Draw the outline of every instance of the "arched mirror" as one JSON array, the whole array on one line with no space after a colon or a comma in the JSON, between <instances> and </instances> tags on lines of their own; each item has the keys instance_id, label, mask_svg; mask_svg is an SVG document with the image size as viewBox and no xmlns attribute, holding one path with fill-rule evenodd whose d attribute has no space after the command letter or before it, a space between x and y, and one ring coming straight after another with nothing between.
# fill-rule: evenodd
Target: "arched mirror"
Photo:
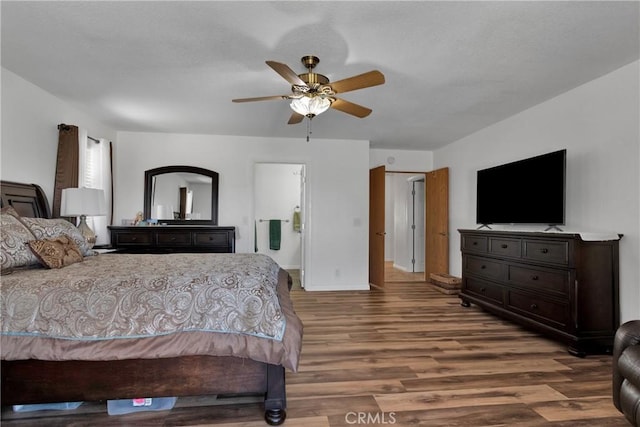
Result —
<instances>
[{"instance_id":1,"label":"arched mirror","mask_svg":"<svg viewBox=\"0 0 640 427\"><path fill-rule=\"evenodd\" d=\"M145 171L144 208L144 218L157 219L159 223L163 223L175 225L180 224L184 225L197 224L218 225L218 173L207 169L189 166L165 166Z\"/></svg>"}]
</instances>

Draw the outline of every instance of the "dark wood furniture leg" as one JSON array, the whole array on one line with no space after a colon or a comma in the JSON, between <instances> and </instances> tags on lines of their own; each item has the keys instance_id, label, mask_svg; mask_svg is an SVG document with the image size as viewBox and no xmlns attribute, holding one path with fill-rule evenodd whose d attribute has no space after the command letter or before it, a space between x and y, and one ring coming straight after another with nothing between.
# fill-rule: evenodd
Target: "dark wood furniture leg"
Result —
<instances>
[{"instance_id":1,"label":"dark wood furniture leg","mask_svg":"<svg viewBox=\"0 0 640 427\"><path fill-rule=\"evenodd\" d=\"M268 364L267 367L267 389L264 402L265 408L265 421L270 425L279 425L285 422L286 414L285 370L282 366Z\"/></svg>"}]
</instances>

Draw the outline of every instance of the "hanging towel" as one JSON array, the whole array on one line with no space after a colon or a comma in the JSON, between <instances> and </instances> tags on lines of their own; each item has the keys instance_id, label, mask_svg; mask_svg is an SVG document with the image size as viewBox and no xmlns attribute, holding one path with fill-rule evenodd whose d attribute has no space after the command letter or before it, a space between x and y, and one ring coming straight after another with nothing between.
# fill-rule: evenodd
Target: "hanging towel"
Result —
<instances>
[{"instance_id":1,"label":"hanging towel","mask_svg":"<svg viewBox=\"0 0 640 427\"><path fill-rule=\"evenodd\" d=\"M296 232L300 232L301 230L301 218L300 211L294 211L293 216L292 222L293 224L293 230Z\"/></svg>"},{"instance_id":2,"label":"hanging towel","mask_svg":"<svg viewBox=\"0 0 640 427\"><path fill-rule=\"evenodd\" d=\"M269 242L271 250L279 250L281 242L281 220L277 219L269 220Z\"/></svg>"}]
</instances>

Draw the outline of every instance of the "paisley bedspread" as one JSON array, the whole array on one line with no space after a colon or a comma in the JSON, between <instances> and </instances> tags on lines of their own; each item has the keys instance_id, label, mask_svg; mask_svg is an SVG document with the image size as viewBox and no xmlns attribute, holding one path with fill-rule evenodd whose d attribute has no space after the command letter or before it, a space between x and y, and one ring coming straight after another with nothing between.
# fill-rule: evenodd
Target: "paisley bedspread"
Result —
<instances>
[{"instance_id":1,"label":"paisley bedspread","mask_svg":"<svg viewBox=\"0 0 640 427\"><path fill-rule=\"evenodd\" d=\"M286 283L287 275L270 257L258 254L103 254L63 268L49 270L40 268L17 271L2 278L1 289L1 358L9 360L32 358L46 360L101 360L166 357L201 354L247 357L264 362L282 364L292 370L296 370L301 345L302 325L292 308Z\"/></svg>"}]
</instances>

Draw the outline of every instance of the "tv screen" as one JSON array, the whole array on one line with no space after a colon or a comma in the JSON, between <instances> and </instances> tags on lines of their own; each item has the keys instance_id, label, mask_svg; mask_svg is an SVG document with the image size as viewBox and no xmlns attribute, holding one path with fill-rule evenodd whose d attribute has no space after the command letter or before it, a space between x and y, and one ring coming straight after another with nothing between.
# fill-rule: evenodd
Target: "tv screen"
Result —
<instances>
[{"instance_id":1,"label":"tv screen","mask_svg":"<svg viewBox=\"0 0 640 427\"><path fill-rule=\"evenodd\" d=\"M478 224L531 224L564 225L565 219L565 190L566 150L557 151L477 171L477 215L476 220Z\"/></svg>"}]
</instances>

